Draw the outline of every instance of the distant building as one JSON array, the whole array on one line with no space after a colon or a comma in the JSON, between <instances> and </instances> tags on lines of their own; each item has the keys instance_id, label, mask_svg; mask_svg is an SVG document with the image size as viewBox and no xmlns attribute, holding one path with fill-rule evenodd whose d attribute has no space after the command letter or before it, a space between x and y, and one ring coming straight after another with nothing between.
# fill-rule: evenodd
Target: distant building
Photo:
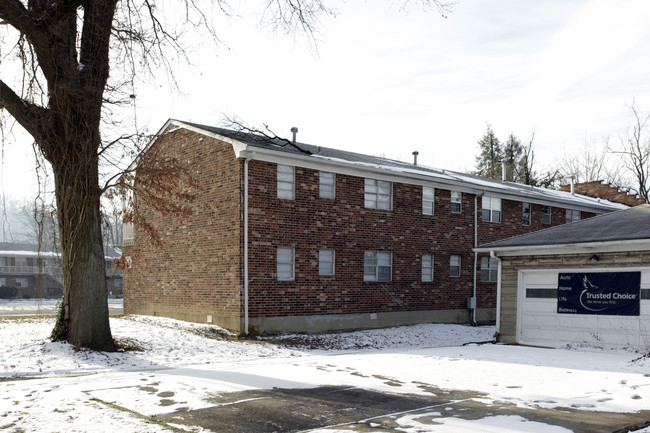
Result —
<instances>
[{"instance_id":1,"label":"distant building","mask_svg":"<svg viewBox=\"0 0 650 433\"><path fill-rule=\"evenodd\" d=\"M0 243L0 298L59 298L63 292L63 282L60 263L60 254L50 248L39 248L38 245L23 243ZM113 248L107 248L106 255L107 288L109 296L116 297L122 297L122 271L113 270L113 259L121 257L121 251Z\"/></svg>"},{"instance_id":2,"label":"distant building","mask_svg":"<svg viewBox=\"0 0 650 433\"><path fill-rule=\"evenodd\" d=\"M126 313L159 315L200 322L212 322L241 333L315 332L433 322L489 322L495 320L497 262L488 254L476 254L472 249L481 244L621 209L626 206L575 194L534 187L403 162L260 135L170 120L149 145L163 158L174 158L187 163L200 187L190 215L179 221L171 216L160 216L143 206L141 210L161 235L164 246L158 250L147 245L146 234L124 227L124 255L144 257L125 273L124 309Z\"/></svg>"},{"instance_id":3,"label":"distant building","mask_svg":"<svg viewBox=\"0 0 650 433\"><path fill-rule=\"evenodd\" d=\"M625 190L611 185L601 180L574 184L573 189L575 193L590 197L603 199L612 202L620 203L629 206L638 206L646 203L646 201L637 195L629 193L629 190ZM571 185L561 185L559 190L570 192L571 190Z\"/></svg>"}]
</instances>

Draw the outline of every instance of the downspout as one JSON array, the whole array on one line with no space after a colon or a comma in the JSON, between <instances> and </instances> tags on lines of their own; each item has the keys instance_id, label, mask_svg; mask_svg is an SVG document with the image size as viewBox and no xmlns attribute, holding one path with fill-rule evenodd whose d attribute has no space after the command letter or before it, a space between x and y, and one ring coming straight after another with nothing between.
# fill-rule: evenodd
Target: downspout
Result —
<instances>
[{"instance_id":1,"label":"downspout","mask_svg":"<svg viewBox=\"0 0 650 433\"><path fill-rule=\"evenodd\" d=\"M471 323L474 327L477 323L476 316L477 304L476 306L477 292L477 274L478 254L475 250L474 253L473 282L473 292L472 296L474 304L472 311ZM478 207L477 202L479 196L483 196L484 192L475 195L474 200L474 248L477 248L478 244Z\"/></svg>"},{"instance_id":2,"label":"downspout","mask_svg":"<svg viewBox=\"0 0 650 433\"><path fill-rule=\"evenodd\" d=\"M244 286L244 335L248 335L249 323L249 311L248 304L249 298L249 274L248 251L248 190L249 184L248 163L251 158L249 157L244 160L244 237L244 262L243 266Z\"/></svg>"},{"instance_id":3,"label":"downspout","mask_svg":"<svg viewBox=\"0 0 650 433\"><path fill-rule=\"evenodd\" d=\"M496 330L494 340L496 342L500 333L500 323L501 307L502 273L502 263L501 259L496 256L494 250L490 250L490 257L497 260L498 267L497 268L497 288L496 311Z\"/></svg>"}]
</instances>

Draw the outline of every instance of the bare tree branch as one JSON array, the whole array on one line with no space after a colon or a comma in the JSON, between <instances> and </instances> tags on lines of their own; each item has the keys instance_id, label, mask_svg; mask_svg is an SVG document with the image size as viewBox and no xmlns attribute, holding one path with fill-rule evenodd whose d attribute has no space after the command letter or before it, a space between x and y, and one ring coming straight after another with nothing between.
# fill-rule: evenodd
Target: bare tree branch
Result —
<instances>
[{"instance_id":1,"label":"bare tree branch","mask_svg":"<svg viewBox=\"0 0 650 433\"><path fill-rule=\"evenodd\" d=\"M46 133L43 126L46 122L48 110L26 101L18 96L4 81L0 80L0 109L6 109L18 123L34 137L38 139L44 139Z\"/></svg>"},{"instance_id":2,"label":"bare tree branch","mask_svg":"<svg viewBox=\"0 0 650 433\"><path fill-rule=\"evenodd\" d=\"M623 165L633 176L636 184L629 189L637 194L648 203L650 203L650 132L649 130L650 114L642 115L633 102L628 107L631 113L633 121L632 127L626 134L621 136L619 146L615 148L610 147L609 151L618 156Z\"/></svg>"}]
</instances>

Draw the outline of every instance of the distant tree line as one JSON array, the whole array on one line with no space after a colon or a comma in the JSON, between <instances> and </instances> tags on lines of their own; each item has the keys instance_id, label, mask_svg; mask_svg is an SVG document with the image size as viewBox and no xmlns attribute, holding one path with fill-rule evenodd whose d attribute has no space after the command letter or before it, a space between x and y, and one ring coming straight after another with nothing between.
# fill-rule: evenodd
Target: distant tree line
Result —
<instances>
[{"instance_id":1,"label":"distant tree line","mask_svg":"<svg viewBox=\"0 0 650 433\"><path fill-rule=\"evenodd\" d=\"M476 168L474 174L491 178L535 186L554 188L568 184L573 180L580 183L596 181L601 181L637 196L650 203L650 114L643 114L633 103L627 107L630 112L631 124L626 130L620 133L617 140L610 140L609 136L597 142L585 140L582 146L575 146L573 152L564 154L543 171L535 167L535 156L533 145L535 134L531 133L529 140L525 144L512 132L503 143L498 139L490 124L487 124L486 131L478 142L479 152L476 158Z\"/></svg>"},{"instance_id":2,"label":"distant tree line","mask_svg":"<svg viewBox=\"0 0 650 433\"><path fill-rule=\"evenodd\" d=\"M529 140L524 144L512 131L503 143L497 137L489 123L483 136L478 142L479 148L479 154L476 158L476 169L475 174L494 179L504 179L508 181L528 185L546 187L552 186L558 180L558 172L552 171L543 173L536 170L534 166L535 158L533 147L535 132L531 133Z\"/></svg>"}]
</instances>

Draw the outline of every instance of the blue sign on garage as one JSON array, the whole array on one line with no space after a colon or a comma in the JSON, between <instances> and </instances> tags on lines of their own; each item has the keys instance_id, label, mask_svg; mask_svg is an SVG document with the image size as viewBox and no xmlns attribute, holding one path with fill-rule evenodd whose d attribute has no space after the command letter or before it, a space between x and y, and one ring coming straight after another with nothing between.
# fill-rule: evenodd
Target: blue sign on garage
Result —
<instances>
[{"instance_id":1,"label":"blue sign on garage","mask_svg":"<svg viewBox=\"0 0 650 433\"><path fill-rule=\"evenodd\" d=\"M584 314L636 316L640 316L640 272L594 272L590 273L559 273L558 280L558 295L557 312L565 314Z\"/></svg>"}]
</instances>

